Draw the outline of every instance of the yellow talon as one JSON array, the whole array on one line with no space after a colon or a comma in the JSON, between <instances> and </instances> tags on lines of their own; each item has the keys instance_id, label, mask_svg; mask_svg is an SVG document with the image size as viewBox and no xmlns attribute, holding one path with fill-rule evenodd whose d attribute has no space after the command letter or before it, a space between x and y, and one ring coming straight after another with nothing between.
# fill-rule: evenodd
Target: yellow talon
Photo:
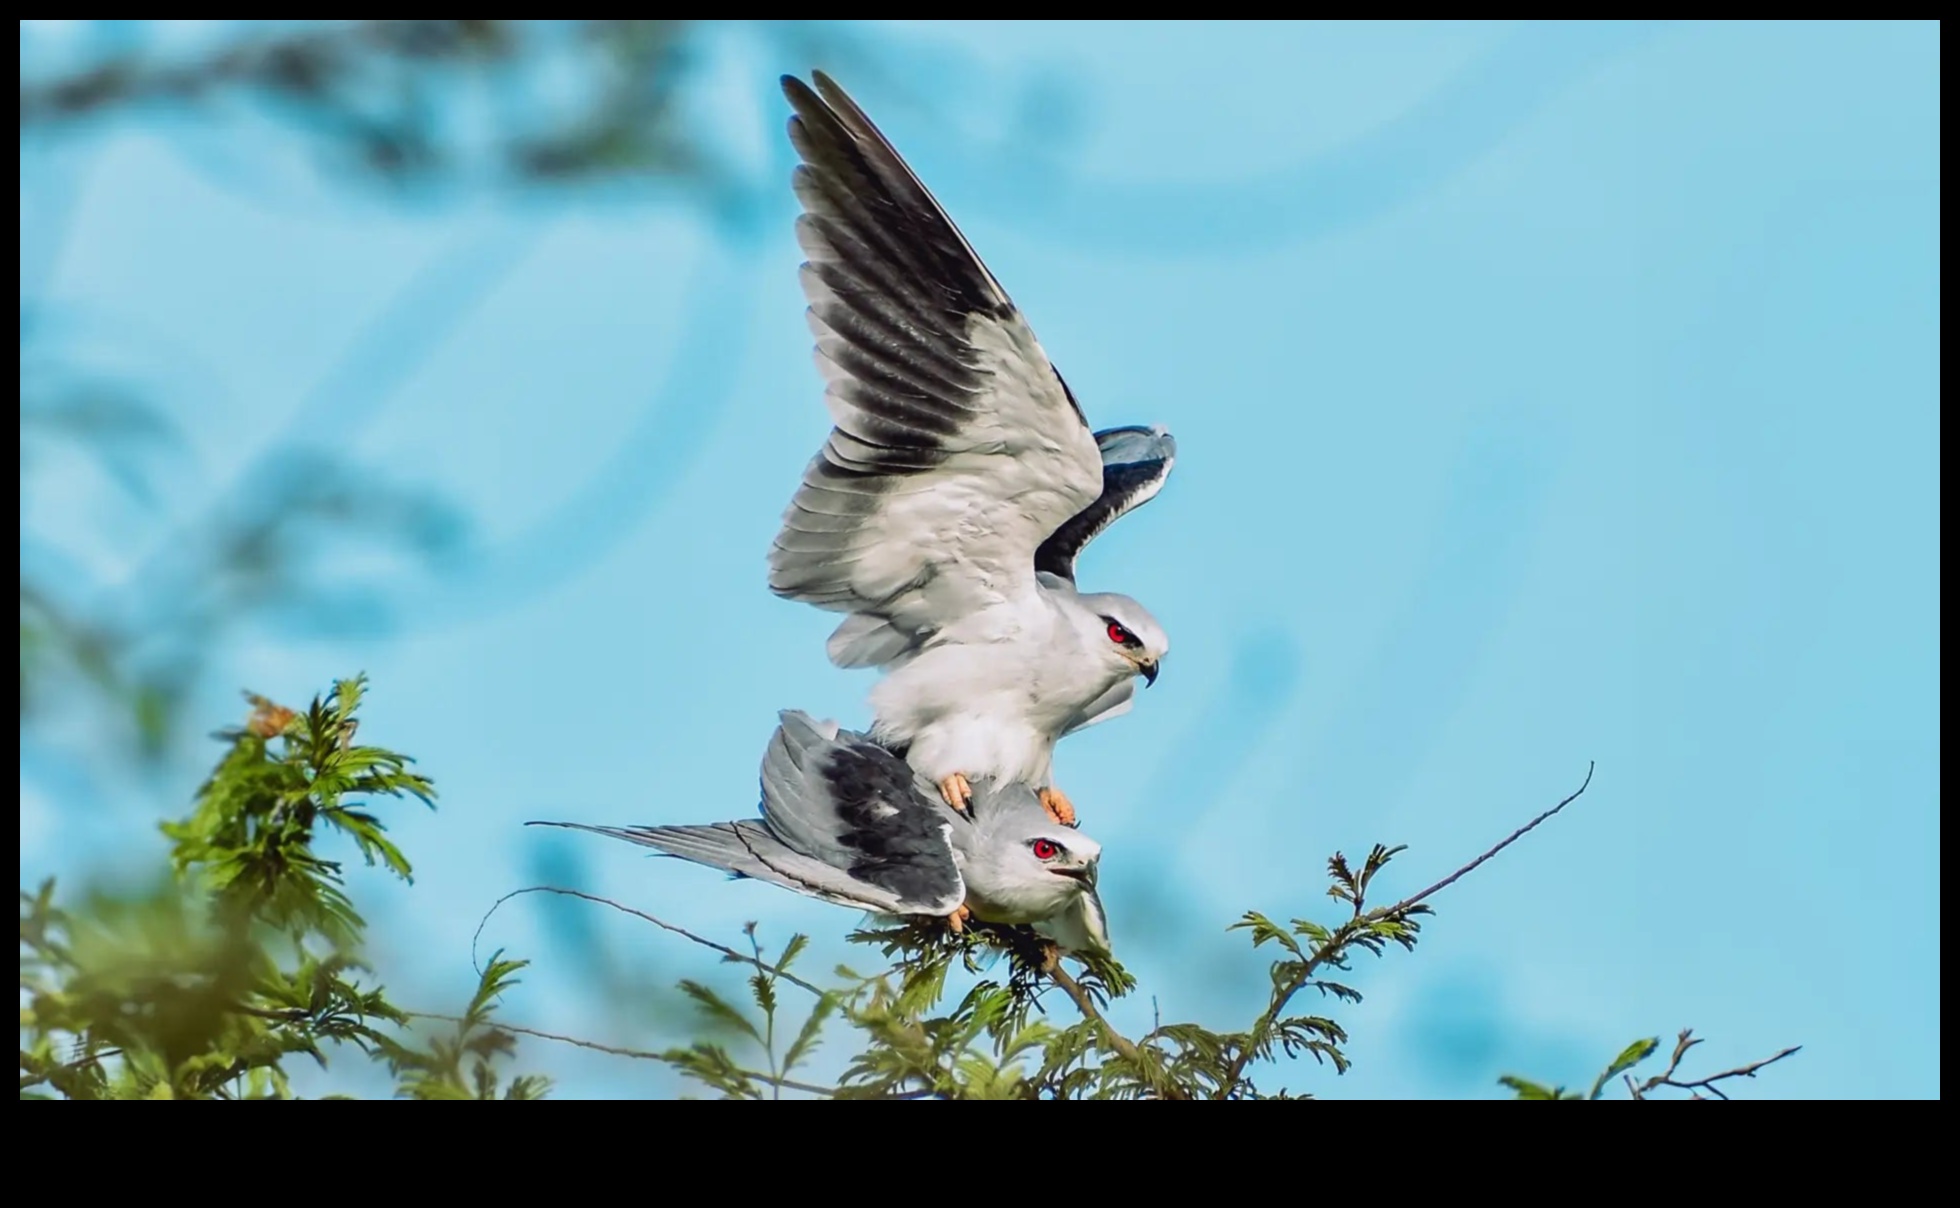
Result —
<instances>
[{"instance_id":1,"label":"yellow talon","mask_svg":"<svg viewBox=\"0 0 1960 1208\"><path fill-rule=\"evenodd\" d=\"M1072 827L1076 825L1077 815L1072 803L1059 789L1050 787L1039 790L1038 795L1041 803L1052 818L1061 825Z\"/></svg>"},{"instance_id":2,"label":"yellow talon","mask_svg":"<svg viewBox=\"0 0 1960 1208\"><path fill-rule=\"evenodd\" d=\"M943 798L947 804L962 812L966 812L972 798L972 788L965 774L955 772L942 779L938 786Z\"/></svg>"},{"instance_id":3,"label":"yellow talon","mask_svg":"<svg viewBox=\"0 0 1960 1208\"><path fill-rule=\"evenodd\" d=\"M952 933L956 935L962 933L968 920L971 916L970 908L964 903L946 917L947 926Z\"/></svg>"}]
</instances>

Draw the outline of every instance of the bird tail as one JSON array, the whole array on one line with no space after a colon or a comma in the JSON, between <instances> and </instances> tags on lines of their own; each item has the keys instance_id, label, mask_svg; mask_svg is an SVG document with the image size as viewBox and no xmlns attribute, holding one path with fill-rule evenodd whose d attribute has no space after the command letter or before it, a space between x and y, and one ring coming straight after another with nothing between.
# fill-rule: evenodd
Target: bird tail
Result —
<instances>
[{"instance_id":1,"label":"bird tail","mask_svg":"<svg viewBox=\"0 0 1960 1208\"><path fill-rule=\"evenodd\" d=\"M759 844L775 845L775 841L759 823L745 820L710 824L642 827L618 827L546 821L526 823L591 832L652 848L662 853L743 876L771 879L768 868L755 853Z\"/></svg>"}]
</instances>

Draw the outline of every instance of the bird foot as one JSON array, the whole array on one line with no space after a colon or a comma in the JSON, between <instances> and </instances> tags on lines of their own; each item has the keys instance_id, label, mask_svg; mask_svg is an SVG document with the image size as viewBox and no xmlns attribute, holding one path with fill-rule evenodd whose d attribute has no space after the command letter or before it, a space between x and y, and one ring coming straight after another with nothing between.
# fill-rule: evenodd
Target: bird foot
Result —
<instances>
[{"instance_id":1,"label":"bird foot","mask_svg":"<svg viewBox=\"0 0 1960 1208\"><path fill-rule=\"evenodd\" d=\"M946 923L950 931L957 936L965 929L966 922L971 918L971 910L967 905L963 904L946 917Z\"/></svg>"},{"instance_id":2,"label":"bird foot","mask_svg":"<svg viewBox=\"0 0 1960 1208\"><path fill-rule=\"evenodd\" d=\"M1041 948L1042 959L1039 969L1043 974L1051 974L1060 966L1061 948L1053 941L1043 941Z\"/></svg>"},{"instance_id":3,"label":"bird foot","mask_svg":"<svg viewBox=\"0 0 1960 1208\"><path fill-rule=\"evenodd\" d=\"M1040 789L1038 795L1041 803L1050 816L1058 823L1065 826L1075 827L1077 819L1076 812L1070 800L1059 790L1052 787Z\"/></svg>"},{"instance_id":4,"label":"bird foot","mask_svg":"<svg viewBox=\"0 0 1960 1208\"><path fill-rule=\"evenodd\" d=\"M967 777L961 773L955 772L939 781L938 788L947 804L962 812L966 812L972 798L972 789Z\"/></svg>"}]
</instances>

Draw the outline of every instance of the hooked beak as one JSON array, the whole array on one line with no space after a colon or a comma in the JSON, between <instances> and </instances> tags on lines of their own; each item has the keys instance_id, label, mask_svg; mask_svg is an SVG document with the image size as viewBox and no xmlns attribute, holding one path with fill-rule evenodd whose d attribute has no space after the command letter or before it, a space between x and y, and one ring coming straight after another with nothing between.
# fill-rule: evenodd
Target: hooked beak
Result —
<instances>
[{"instance_id":1,"label":"hooked beak","mask_svg":"<svg viewBox=\"0 0 1960 1208\"><path fill-rule=\"evenodd\" d=\"M1146 686L1154 685L1158 677L1159 667L1157 660L1138 662L1139 673L1146 679Z\"/></svg>"},{"instance_id":2,"label":"hooked beak","mask_svg":"<svg viewBox=\"0 0 1960 1208\"><path fill-rule=\"evenodd\" d=\"M1076 868L1051 867L1050 871L1056 875L1067 877L1078 881L1092 888L1096 885L1096 868L1093 864L1085 867Z\"/></svg>"}]
</instances>

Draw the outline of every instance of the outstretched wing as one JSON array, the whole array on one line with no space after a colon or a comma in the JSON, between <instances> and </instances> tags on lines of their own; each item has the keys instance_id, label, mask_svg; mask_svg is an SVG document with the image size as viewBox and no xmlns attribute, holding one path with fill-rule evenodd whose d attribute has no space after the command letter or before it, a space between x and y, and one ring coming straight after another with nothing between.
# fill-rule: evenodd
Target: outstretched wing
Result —
<instances>
[{"instance_id":1,"label":"outstretched wing","mask_svg":"<svg viewBox=\"0 0 1960 1208\"><path fill-rule=\"evenodd\" d=\"M764 757L761 771L763 823L787 848L905 903L894 912L946 915L963 903L966 891L952 845L952 827L965 824L934 795L927 795L912 768L902 759L863 736L837 730L834 724L818 723L799 711L784 711Z\"/></svg>"},{"instance_id":2,"label":"outstretched wing","mask_svg":"<svg viewBox=\"0 0 1960 1208\"><path fill-rule=\"evenodd\" d=\"M816 72L814 90L790 76L782 84L792 107L789 135L802 160L793 180L804 210L796 229L807 259L801 274L834 429L806 471L770 554L770 586L777 594L832 610L874 615L900 644L993 604L1034 595L1034 551L1066 521L1094 503L1103 484L1103 458L1075 400L1014 305L934 199L872 123L834 82Z\"/></svg>"},{"instance_id":3,"label":"outstretched wing","mask_svg":"<svg viewBox=\"0 0 1960 1208\"><path fill-rule=\"evenodd\" d=\"M1101 496L1063 524L1039 546L1035 555L1035 570L1075 583L1075 561L1084 547L1118 519L1156 496L1169 476L1175 460L1175 440L1163 427L1126 426L1095 433L1102 464Z\"/></svg>"},{"instance_id":4,"label":"outstretched wing","mask_svg":"<svg viewBox=\"0 0 1960 1208\"><path fill-rule=\"evenodd\" d=\"M918 912L920 908L877 886L852 879L847 874L789 849L760 822L746 820L702 825L616 827L564 822L533 822L526 825L553 826L601 834L744 877L765 881L820 900L867 910L899 914Z\"/></svg>"}]
</instances>

